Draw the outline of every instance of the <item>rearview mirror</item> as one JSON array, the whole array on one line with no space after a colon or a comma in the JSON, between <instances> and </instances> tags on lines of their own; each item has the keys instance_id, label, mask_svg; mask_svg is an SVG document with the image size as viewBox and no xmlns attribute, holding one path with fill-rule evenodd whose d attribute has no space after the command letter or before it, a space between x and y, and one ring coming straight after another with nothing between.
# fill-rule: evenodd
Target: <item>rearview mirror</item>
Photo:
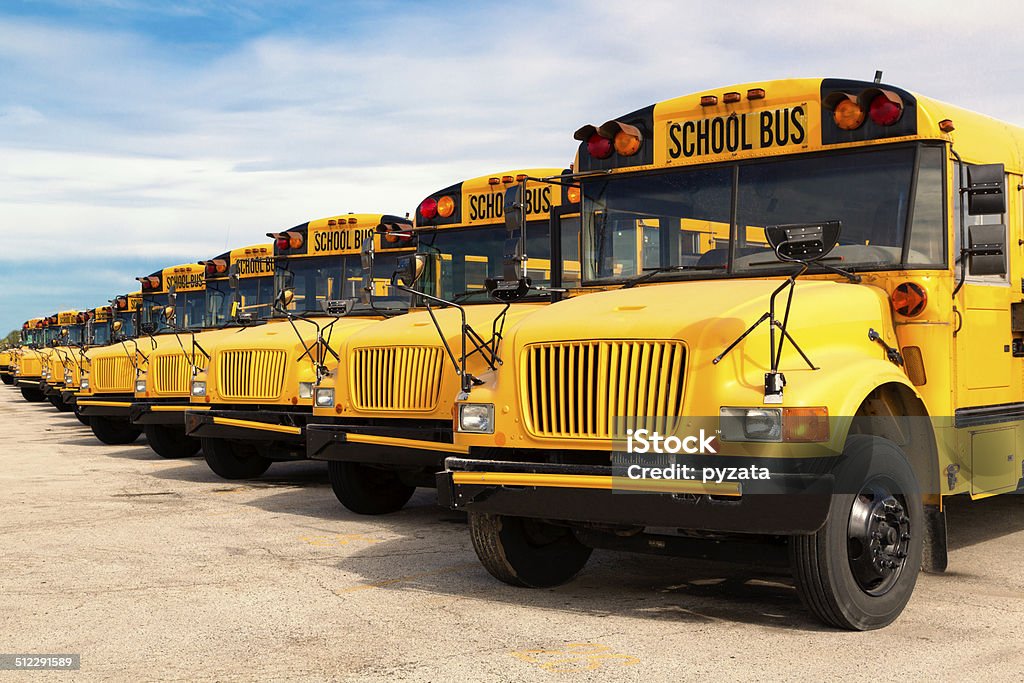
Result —
<instances>
[{"instance_id":1,"label":"rearview mirror","mask_svg":"<svg viewBox=\"0 0 1024 683\"><path fill-rule=\"evenodd\" d=\"M819 260L832 251L837 244L841 229L841 221L829 221L820 223L794 224L771 226L765 226L765 237L781 261L811 262Z\"/></svg>"},{"instance_id":2,"label":"rearview mirror","mask_svg":"<svg viewBox=\"0 0 1024 683\"><path fill-rule=\"evenodd\" d=\"M233 289L237 289L239 285L240 278L238 270L238 263L232 263L229 269L229 273L228 277L229 287Z\"/></svg>"},{"instance_id":3,"label":"rearview mirror","mask_svg":"<svg viewBox=\"0 0 1024 683\"><path fill-rule=\"evenodd\" d=\"M969 260L969 271L971 275L1005 275L1007 272L1005 254L1006 227L1000 224L970 225L968 236L969 247L967 251Z\"/></svg>"},{"instance_id":4,"label":"rearview mirror","mask_svg":"<svg viewBox=\"0 0 1024 683\"><path fill-rule=\"evenodd\" d=\"M165 321L169 323L173 322L176 316L176 310L173 305L169 305L164 307L162 311L162 315Z\"/></svg>"},{"instance_id":5,"label":"rearview mirror","mask_svg":"<svg viewBox=\"0 0 1024 683\"><path fill-rule=\"evenodd\" d=\"M397 270L393 273L391 281L393 285L399 285L407 287L412 287L422 276L427 264L428 255L419 253L397 258Z\"/></svg>"},{"instance_id":6,"label":"rearview mirror","mask_svg":"<svg viewBox=\"0 0 1024 683\"><path fill-rule=\"evenodd\" d=\"M967 166L967 187L966 187L968 215L1000 215L1006 212L1005 183L1005 172L1003 164L987 164L981 165Z\"/></svg>"},{"instance_id":7,"label":"rearview mirror","mask_svg":"<svg viewBox=\"0 0 1024 683\"><path fill-rule=\"evenodd\" d=\"M516 184L506 190L504 194L504 201L503 212L506 229L510 234L514 232L517 233L522 230L525 222L525 215L523 200L523 194L525 187L525 181Z\"/></svg>"},{"instance_id":8,"label":"rearview mirror","mask_svg":"<svg viewBox=\"0 0 1024 683\"><path fill-rule=\"evenodd\" d=\"M294 301L294 289L282 289L278 295L276 302L280 308L287 309Z\"/></svg>"},{"instance_id":9,"label":"rearview mirror","mask_svg":"<svg viewBox=\"0 0 1024 683\"><path fill-rule=\"evenodd\" d=\"M124 326L124 322L120 320L116 320L112 322L112 331L116 333L121 332Z\"/></svg>"}]
</instances>

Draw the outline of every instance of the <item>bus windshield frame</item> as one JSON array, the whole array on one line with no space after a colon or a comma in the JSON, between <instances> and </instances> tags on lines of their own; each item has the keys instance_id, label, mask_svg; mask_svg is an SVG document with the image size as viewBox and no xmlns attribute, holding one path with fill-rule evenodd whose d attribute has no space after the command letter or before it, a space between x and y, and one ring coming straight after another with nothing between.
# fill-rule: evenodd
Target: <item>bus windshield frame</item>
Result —
<instances>
[{"instance_id":1,"label":"bus windshield frame","mask_svg":"<svg viewBox=\"0 0 1024 683\"><path fill-rule=\"evenodd\" d=\"M643 275L645 280L713 279L789 275L795 266L778 260L764 237L764 226L842 220L839 244L827 258L830 264L851 271L948 270L948 242L946 174L947 155L944 143L914 142L687 167L582 179L583 208L582 255L583 286L623 285ZM661 230L664 223L679 226L679 230ZM827 272L812 265L809 272Z\"/></svg>"},{"instance_id":2,"label":"bus windshield frame","mask_svg":"<svg viewBox=\"0 0 1024 683\"><path fill-rule=\"evenodd\" d=\"M374 265L374 280L385 287L386 294L374 294L372 307L359 301L362 285L362 268L360 255L329 255L295 258L277 258L274 280L275 293L289 288L295 293L287 312L297 315L329 316L323 305L328 301L357 300L348 315L372 315L381 310L403 312L409 308L410 295L383 283L397 268L397 258L407 254L384 251L377 253ZM339 280L345 283L342 288L335 284ZM279 311L274 311L275 317L284 315Z\"/></svg>"}]
</instances>

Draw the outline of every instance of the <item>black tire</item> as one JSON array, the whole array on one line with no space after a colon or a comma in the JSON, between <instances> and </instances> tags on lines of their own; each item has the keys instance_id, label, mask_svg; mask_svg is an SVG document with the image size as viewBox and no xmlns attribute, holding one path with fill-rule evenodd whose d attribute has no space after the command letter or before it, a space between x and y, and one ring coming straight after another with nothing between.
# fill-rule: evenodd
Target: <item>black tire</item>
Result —
<instances>
[{"instance_id":1,"label":"black tire","mask_svg":"<svg viewBox=\"0 0 1024 683\"><path fill-rule=\"evenodd\" d=\"M222 439L201 438L201 445L206 462L212 471L220 477L230 480L249 479L258 477L267 471L273 461L258 454L255 447L244 443Z\"/></svg>"},{"instance_id":2,"label":"black tire","mask_svg":"<svg viewBox=\"0 0 1024 683\"><path fill-rule=\"evenodd\" d=\"M924 514L919 486L913 471L901 449L892 441L875 436L853 435L847 441L841 461L835 469L836 487L825 526L814 534L791 537L790 556L798 592L804 605L824 623L840 628L860 631L882 628L896 619L909 601L921 567L924 532Z\"/></svg>"},{"instance_id":3,"label":"black tire","mask_svg":"<svg viewBox=\"0 0 1024 683\"><path fill-rule=\"evenodd\" d=\"M492 576L512 586L539 588L555 586L568 582L582 570L593 551L576 538L571 529L532 519L470 512L468 516L472 543L480 561Z\"/></svg>"},{"instance_id":4,"label":"black tire","mask_svg":"<svg viewBox=\"0 0 1024 683\"><path fill-rule=\"evenodd\" d=\"M349 510L358 514L369 515L376 515L394 512L404 507L415 491L415 487L401 482L398 472L373 467L359 463L330 461L328 466L329 476L333 491L341 504Z\"/></svg>"},{"instance_id":5,"label":"black tire","mask_svg":"<svg viewBox=\"0 0 1024 683\"><path fill-rule=\"evenodd\" d=\"M20 390L24 400L34 403L38 402L42 402L46 400L46 396L40 390L22 387Z\"/></svg>"},{"instance_id":6,"label":"black tire","mask_svg":"<svg viewBox=\"0 0 1024 683\"><path fill-rule=\"evenodd\" d=\"M89 417L91 429L98 440L109 445L123 445L133 443L140 435L142 430L126 420L119 420L98 416Z\"/></svg>"},{"instance_id":7,"label":"black tire","mask_svg":"<svg viewBox=\"0 0 1024 683\"><path fill-rule=\"evenodd\" d=\"M194 456L199 450L201 445L199 439L187 435L184 426L179 426L155 424L149 424L142 427L149 445L153 451L162 457L170 459L182 458Z\"/></svg>"},{"instance_id":8,"label":"black tire","mask_svg":"<svg viewBox=\"0 0 1024 683\"><path fill-rule=\"evenodd\" d=\"M65 403L59 395L55 395L51 396L48 396L47 399L58 411L63 412L68 412L72 410L72 407Z\"/></svg>"},{"instance_id":9,"label":"black tire","mask_svg":"<svg viewBox=\"0 0 1024 683\"><path fill-rule=\"evenodd\" d=\"M77 405L73 405L73 410L77 419L78 419L80 423L86 426L91 426L90 418L87 417L81 414L80 410Z\"/></svg>"},{"instance_id":10,"label":"black tire","mask_svg":"<svg viewBox=\"0 0 1024 683\"><path fill-rule=\"evenodd\" d=\"M14 381L12 375L4 374L0 376L0 380L3 384L8 385L13 385Z\"/></svg>"}]
</instances>

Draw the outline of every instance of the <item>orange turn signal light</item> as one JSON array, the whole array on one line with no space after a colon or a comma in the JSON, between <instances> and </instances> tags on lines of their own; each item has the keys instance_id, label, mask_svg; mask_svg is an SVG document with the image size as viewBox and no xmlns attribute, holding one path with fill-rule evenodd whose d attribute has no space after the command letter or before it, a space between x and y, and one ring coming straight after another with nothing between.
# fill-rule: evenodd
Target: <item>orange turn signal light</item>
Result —
<instances>
[{"instance_id":1,"label":"orange turn signal light","mask_svg":"<svg viewBox=\"0 0 1024 683\"><path fill-rule=\"evenodd\" d=\"M795 407L783 409L782 424L782 438L784 442L820 442L829 440L829 423L827 407Z\"/></svg>"},{"instance_id":2,"label":"orange turn signal light","mask_svg":"<svg viewBox=\"0 0 1024 683\"><path fill-rule=\"evenodd\" d=\"M903 282L894 289L891 295L891 299L894 310L900 315L906 317L914 317L920 315L926 308L928 299L926 290L920 285L914 282Z\"/></svg>"},{"instance_id":3,"label":"orange turn signal light","mask_svg":"<svg viewBox=\"0 0 1024 683\"><path fill-rule=\"evenodd\" d=\"M833 111L833 117L834 121L839 128L843 130L854 130L860 127L865 120L866 112L854 98L840 100L836 105Z\"/></svg>"},{"instance_id":4,"label":"orange turn signal light","mask_svg":"<svg viewBox=\"0 0 1024 683\"><path fill-rule=\"evenodd\" d=\"M581 190L579 186L571 186L567 188L567 198L568 202L574 204L579 202L581 197Z\"/></svg>"},{"instance_id":5,"label":"orange turn signal light","mask_svg":"<svg viewBox=\"0 0 1024 683\"><path fill-rule=\"evenodd\" d=\"M748 100L757 100L765 98L765 90L761 88L748 89L746 96Z\"/></svg>"},{"instance_id":6,"label":"orange turn signal light","mask_svg":"<svg viewBox=\"0 0 1024 683\"><path fill-rule=\"evenodd\" d=\"M943 119L938 124L940 131L945 133L949 133L955 130L955 129L952 119Z\"/></svg>"},{"instance_id":7,"label":"orange turn signal light","mask_svg":"<svg viewBox=\"0 0 1024 683\"><path fill-rule=\"evenodd\" d=\"M498 177L490 177L488 180L488 184L492 186L497 185L501 183L501 179Z\"/></svg>"},{"instance_id":8,"label":"orange turn signal light","mask_svg":"<svg viewBox=\"0 0 1024 683\"><path fill-rule=\"evenodd\" d=\"M501 178L501 182L505 184L510 184L514 182L514 177L511 175L503 175Z\"/></svg>"},{"instance_id":9,"label":"orange turn signal light","mask_svg":"<svg viewBox=\"0 0 1024 683\"><path fill-rule=\"evenodd\" d=\"M437 212L441 217L446 218L450 217L453 214L455 206L454 200L449 196L443 196L438 201L437 208Z\"/></svg>"}]
</instances>

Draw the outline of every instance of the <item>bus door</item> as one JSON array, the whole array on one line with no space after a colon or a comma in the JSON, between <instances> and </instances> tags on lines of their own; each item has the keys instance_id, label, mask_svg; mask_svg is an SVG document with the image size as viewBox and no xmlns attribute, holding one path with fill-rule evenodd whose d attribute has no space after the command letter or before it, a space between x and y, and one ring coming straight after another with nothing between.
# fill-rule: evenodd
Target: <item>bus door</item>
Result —
<instances>
[{"instance_id":1,"label":"bus door","mask_svg":"<svg viewBox=\"0 0 1024 683\"><path fill-rule=\"evenodd\" d=\"M962 465L970 468L971 496L980 496L1014 489L1022 475L1019 441L1024 435L1024 395L1024 325L1016 332L1011 323L1011 304L1022 302L1020 287L1024 260L1021 245L1022 198L1019 192L1006 192L1006 214L966 216L965 236L973 226L1002 226L1007 272L998 274L971 272L981 269L967 258L954 269L958 283L962 267L967 269L964 284L954 300L954 416ZM959 258L961 237L960 174L958 164L952 164L954 194L954 256ZM1005 188L1017 188L1021 176L1007 175Z\"/></svg>"}]
</instances>

